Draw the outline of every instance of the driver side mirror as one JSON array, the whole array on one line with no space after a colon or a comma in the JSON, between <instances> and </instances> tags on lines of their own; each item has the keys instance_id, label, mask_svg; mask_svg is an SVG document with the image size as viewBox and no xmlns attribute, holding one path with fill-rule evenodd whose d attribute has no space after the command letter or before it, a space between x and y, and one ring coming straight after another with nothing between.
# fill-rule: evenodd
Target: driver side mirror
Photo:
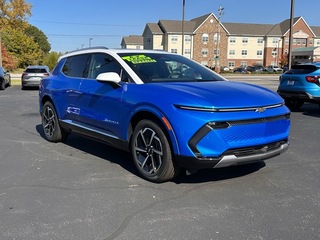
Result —
<instances>
[{"instance_id":1,"label":"driver side mirror","mask_svg":"<svg viewBox=\"0 0 320 240\"><path fill-rule=\"evenodd\" d=\"M102 73L97 76L96 79L96 80L100 81L109 82L117 83L118 84L121 80L120 76L118 76L120 75L114 72L105 72L107 73Z\"/></svg>"}]
</instances>

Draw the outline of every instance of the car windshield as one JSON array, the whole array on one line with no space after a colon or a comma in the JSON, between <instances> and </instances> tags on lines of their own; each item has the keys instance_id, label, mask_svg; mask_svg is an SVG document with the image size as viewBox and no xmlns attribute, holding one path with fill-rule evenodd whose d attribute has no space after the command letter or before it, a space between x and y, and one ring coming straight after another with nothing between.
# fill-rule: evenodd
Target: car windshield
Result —
<instances>
[{"instance_id":1,"label":"car windshield","mask_svg":"<svg viewBox=\"0 0 320 240\"><path fill-rule=\"evenodd\" d=\"M224 81L225 79L208 68L182 56L173 54L153 53L122 53L118 55L133 69L133 70L140 78L144 83L161 82L184 82L207 81Z\"/></svg>"}]
</instances>

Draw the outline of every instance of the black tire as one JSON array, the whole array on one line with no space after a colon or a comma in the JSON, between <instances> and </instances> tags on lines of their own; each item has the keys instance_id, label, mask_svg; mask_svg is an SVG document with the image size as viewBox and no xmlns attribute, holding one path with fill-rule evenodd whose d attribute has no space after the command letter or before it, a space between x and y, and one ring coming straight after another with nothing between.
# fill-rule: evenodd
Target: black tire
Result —
<instances>
[{"instance_id":1,"label":"black tire","mask_svg":"<svg viewBox=\"0 0 320 240\"><path fill-rule=\"evenodd\" d=\"M131 144L131 148L133 159L135 165L142 177L152 182L163 182L168 181L174 178L179 172L179 167L174 164L171 148L167 138L160 126L153 122L149 120L141 120L137 125L134 130L132 137Z\"/></svg>"},{"instance_id":2,"label":"black tire","mask_svg":"<svg viewBox=\"0 0 320 240\"><path fill-rule=\"evenodd\" d=\"M285 99L285 105L291 110L297 110L302 107L302 106L304 103L304 101L299 99Z\"/></svg>"},{"instance_id":3,"label":"black tire","mask_svg":"<svg viewBox=\"0 0 320 240\"><path fill-rule=\"evenodd\" d=\"M56 111L52 103L48 101L43 105L41 116L42 121L42 125L45 136L48 141L53 142L60 142L64 140L65 140L68 135L64 130L60 127Z\"/></svg>"},{"instance_id":4,"label":"black tire","mask_svg":"<svg viewBox=\"0 0 320 240\"><path fill-rule=\"evenodd\" d=\"M5 79L2 80L4 81L2 81L0 86L0 90L5 90Z\"/></svg>"}]
</instances>

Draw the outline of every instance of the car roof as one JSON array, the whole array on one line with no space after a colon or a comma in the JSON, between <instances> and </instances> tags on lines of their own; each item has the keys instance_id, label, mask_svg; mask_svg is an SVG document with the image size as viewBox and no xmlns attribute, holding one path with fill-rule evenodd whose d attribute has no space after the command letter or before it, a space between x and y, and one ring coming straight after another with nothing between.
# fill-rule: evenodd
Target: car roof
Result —
<instances>
[{"instance_id":1,"label":"car roof","mask_svg":"<svg viewBox=\"0 0 320 240\"><path fill-rule=\"evenodd\" d=\"M43 68L48 69L48 66L40 65L34 65L26 67L29 69L32 68L37 68L38 69Z\"/></svg>"},{"instance_id":2,"label":"car roof","mask_svg":"<svg viewBox=\"0 0 320 240\"><path fill-rule=\"evenodd\" d=\"M121 53L156 53L169 54L173 54L162 50L155 50L137 49L125 49L121 48L117 49L118 48L97 47L91 47L93 48L88 48L72 51L65 54L59 57L58 61L59 61L64 58L71 56L97 52L114 53L118 54Z\"/></svg>"}]
</instances>

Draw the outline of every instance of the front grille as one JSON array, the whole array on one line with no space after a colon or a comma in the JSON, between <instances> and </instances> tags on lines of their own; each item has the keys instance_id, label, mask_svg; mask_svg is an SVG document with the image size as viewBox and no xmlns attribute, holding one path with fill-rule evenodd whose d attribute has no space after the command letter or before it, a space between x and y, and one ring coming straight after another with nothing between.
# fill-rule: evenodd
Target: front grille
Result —
<instances>
[{"instance_id":1,"label":"front grille","mask_svg":"<svg viewBox=\"0 0 320 240\"><path fill-rule=\"evenodd\" d=\"M237 157L242 157L254 155L268 152L274 150L278 148L282 145L287 143L287 141L283 141L280 141L268 144L251 147L241 148L235 149L231 149L223 153L222 155L226 156L227 155L234 155Z\"/></svg>"},{"instance_id":2,"label":"front grille","mask_svg":"<svg viewBox=\"0 0 320 240\"><path fill-rule=\"evenodd\" d=\"M286 119L290 119L290 114L286 114L286 115L277 116L273 117L262 118L254 119L244 120L230 121L226 122L231 126L241 125L246 124L254 124L270 122L275 121Z\"/></svg>"}]
</instances>

